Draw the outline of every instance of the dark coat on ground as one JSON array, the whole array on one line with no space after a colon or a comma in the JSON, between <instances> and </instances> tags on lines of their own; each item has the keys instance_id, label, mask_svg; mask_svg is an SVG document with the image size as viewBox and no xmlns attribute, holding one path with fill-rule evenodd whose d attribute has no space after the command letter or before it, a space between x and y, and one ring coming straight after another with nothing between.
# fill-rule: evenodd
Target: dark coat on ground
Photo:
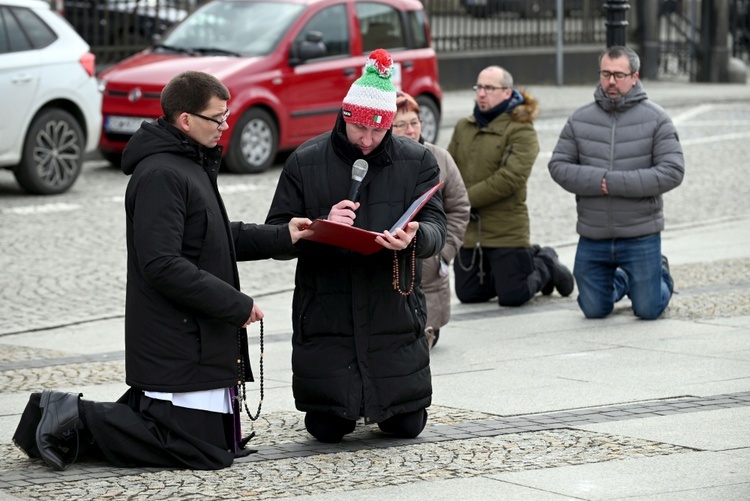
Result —
<instances>
[{"instance_id":1,"label":"dark coat on ground","mask_svg":"<svg viewBox=\"0 0 750 501\"><path fill-rule=\"evenodd\" d=\"M404 297L393 287L394 251L385 249L366 255L316 242L300 241L293 304L293 388L297 409L304 411L320 411L355 421L362 414L367 422L380 422L396 414L415 411L430 405L432 393L428 346L425 336L425 301L420 282L420 268L416 270L414 293ZM347 198L350 187L352 163L363 154L346 140L344 123L340 116L334 131L310 140L297 149L285 163L266 223L278 224L294 216L325 219L333 205ZM369 169L362 183L355 226L379 232L390 228L416 198L439 182L439 170L434 156L418 143L406 137L392 136L389 130L380 146L366 157ZM439 191L415 217L420 224L416 239L416 258L428 258L438 253L445 243L446 220ZM411 279L412 246L398 253L402 290L408 290Z\"/></svg>"},{"instance_id":2,"label":"dark coat on ground","mask_svg":"<svg viewBox=\"0 0 750 501\"><path fill-rule=\"evenodd\" d=\"M122 159L122 171L132 175L127 188L125 201L127 242L126 345L126 383L138 389L167 392L183 392L234 387L238 379L238 361L244 361L246 380L252 380L247 347L247 332L241 327L249 319L254 299L241 292L236 261L265 258L294 251L287 225L269 226L229 222L217 185L221 154L220 146L209 150L197 144L172 125L160 119L156 124L144 124L129 142Z\"/></svg>"}]
</instances>

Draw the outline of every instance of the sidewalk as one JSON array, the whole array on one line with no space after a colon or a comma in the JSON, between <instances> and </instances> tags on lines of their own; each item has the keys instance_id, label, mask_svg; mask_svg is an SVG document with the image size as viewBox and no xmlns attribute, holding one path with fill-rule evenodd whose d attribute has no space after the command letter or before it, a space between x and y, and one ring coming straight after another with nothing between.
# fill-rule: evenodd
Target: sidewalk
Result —
<instances>
[{"instance_id":1,"label":"sidewalk","mask_svg":"<svg viewBox=\"0 0 750 501\"><path fill-rule=\"evenodd\" d=\"M112 401L125 391L122 317L0 337L0 499L290 499L323 501L356 500L612 500L750 500L750 213L744 217L670 227L662 234L664 253L669 257L677 292L663 318L652 322L636 320L624 301L607 320L585 320L572 297L538 297L519 309L501 308L495 304L463 305L454 301L451 319L432 353L433 403L427 428L417 440L393 440L362 424L340 444L315 443L304 429L303 414L295 410L291 389L290 290L257 298L265 313L264 402L260 419L252 425L245 415L242 426L257 433L250 446L259 451L220 471L163 470L147 468L122 469L98 462L78 462L62 473L25 457L10 441L30 392L50 388L83 393L87 400ZM646 89L656 102L676 106L750 99L750 86L645 82ZM532 88L548 111L560 117L592 98L592 88ZM259 326L250 328L252 366L259 377ZM561 242L557 249L563 262L572 267L575 242ZM248 386L249 408L254 413L260 397L258 382Z\"/></svg>"},{"instance_id":2,"label":"sidewalk","mask_svg":"<svg viewBox=\"0 0 750 501\"><path fill-rule=\"evenodd\" d=\"M231 468L217 472L163 471L155 469L116 469L106 464L81 462L60 473L25 458L9 441L30 389L49 387L83 392L86 398L111 401L122 392L122 323L117 319L47 332L15 335L0 339L6 349L35 353L36 360L2 363L3 392L0 401L3 458L0 462L0 499L93 499L102 497L148 499L296 498L314 500L453 499L747 499L750 494L750 316L747 291L750 280L750 219L664 232L664 251L670 255L678 292L664 319L653 322L637 321L623 304L608 320L585 321L572 298L540 297L520 309L504 309L491 304L454 306L453 317L432 354L434 397L427 430L415 441L388 439L364 424L341 444L327 445L311 441L293 404L290 385L289 292L262 298L266 315L265 399L254 445L260 452L236 462ZM736 313L711 318L716 304L735 305ZM562 261L572 264L573 246L560 249ZM259 397L256 384L248 397L253 412ZM253 329L252 358L258 355L257 330Z\"/></svg>"}]
</instances>

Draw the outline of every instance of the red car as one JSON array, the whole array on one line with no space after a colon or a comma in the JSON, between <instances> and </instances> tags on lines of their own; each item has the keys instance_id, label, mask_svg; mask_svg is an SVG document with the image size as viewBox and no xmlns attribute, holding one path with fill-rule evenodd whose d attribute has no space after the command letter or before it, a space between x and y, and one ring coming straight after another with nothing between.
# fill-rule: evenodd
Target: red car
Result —
<instances>
[{"instance_id":1,"label":"red car","mask_svg":"<svg viewBox=\"0 0 750 501\"><path fill-rule=\"evenodd\" d=\"M386 48L395 62L394 84L415 97L420 104L424 138L434 143L438 132L442 94L438 81L437 62L422 4L415 0L213 0L197 10L169 32L156 44L100 74L100 88L103 92L103 127L99 148L104 157L117 165L128 140L144 120L152 120L162 114L159 98L164 85L175 75L186 70L208 71L224 82L233 97L228 101L230 133L222 136L226 167L234 173L260 173L272 165L279 150L293 149L308 139L331 129L342 102L352 82L361 75L368 53L377 48Z\"/></svg>"}]
</instances>

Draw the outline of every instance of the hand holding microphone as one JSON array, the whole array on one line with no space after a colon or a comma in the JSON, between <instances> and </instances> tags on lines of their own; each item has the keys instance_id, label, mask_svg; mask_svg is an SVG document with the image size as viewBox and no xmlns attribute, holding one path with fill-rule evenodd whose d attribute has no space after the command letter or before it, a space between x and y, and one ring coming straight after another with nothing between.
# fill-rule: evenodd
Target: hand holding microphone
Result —
<instances>
[{"instance_id":1,"label":"hand holding microphone","mask_svg":"<svg viewBox=\"0 0 750 501\"><path fill-rule=\"evenodd\" d=\"M356 200L358 197L361 184L368 170L368 163L362 159L358 159L353 164L351 177L352 181L348 198L334 205L328 215L328 220L349 225L353 225L356 216L355 212L360 205Z\"/></svg>"},{"instance_id":2,"label":"hand holding microphone","mask_svg":"<svg viewBox=\"0 0 750 501\"><path fill-rule=\"evenodd\" d=\"M355 203L359 194L359 190L362 182L368 170L368 162L362 159L359 159L354 162L351 175L352 181L348 199Z\"/></svg>"}]
</instances>

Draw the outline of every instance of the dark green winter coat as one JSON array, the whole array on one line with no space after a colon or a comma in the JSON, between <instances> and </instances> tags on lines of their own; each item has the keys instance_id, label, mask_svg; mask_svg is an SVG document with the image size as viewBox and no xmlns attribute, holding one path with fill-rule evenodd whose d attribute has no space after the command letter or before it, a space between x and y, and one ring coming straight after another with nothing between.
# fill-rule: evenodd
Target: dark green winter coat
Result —
<instances>
[{"instance_id":1,"label":"dark green winter coat","mask_svg":"<svg viewBox=\"0 0 750 501\"><path fill-rule=\"evenodd\" d=\"M464 248L474 248L478 240L483 248L499 248L530 247L530 226L526 200L526 185L539 150L539 144L533 121L539 112L537 100L524 91L517 91L523 98L523 102L516 105L511 101L508 112L500 114L486 127L480 129L474 115L461 119L456 125L448 150L458 166L467 189L472 210L479 215L480 221L472 220L469 224L463 242ZM481 236L478 230L481 222Z\"/></svg>"}]
</instances>

